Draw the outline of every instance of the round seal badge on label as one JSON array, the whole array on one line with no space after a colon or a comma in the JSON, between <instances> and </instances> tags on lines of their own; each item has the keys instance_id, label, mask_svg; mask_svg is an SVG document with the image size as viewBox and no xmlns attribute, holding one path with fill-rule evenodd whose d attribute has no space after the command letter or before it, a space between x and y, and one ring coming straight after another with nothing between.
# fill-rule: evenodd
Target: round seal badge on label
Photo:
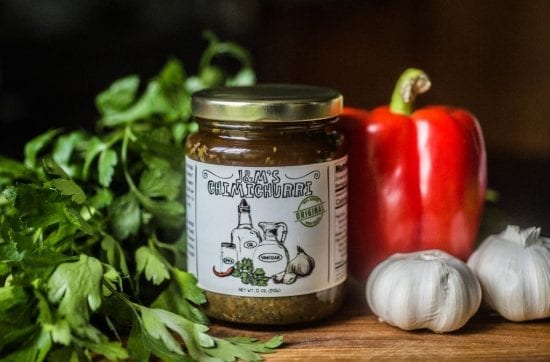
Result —
<instances>
[{"instance_id":1,"label":"round seal badge on label","mask_svg":"<svg viewBox=\"0 0 550 362\"><path fill-rule=\"evenodd\" d=\"M313 195L311 195L302 200L299 205L297 210L295 212L296 217L296 221L300 222L303 226L312 227L318 225L326 211L324 208L324 203L320 197Z\"/></svg>"}]
</instances>

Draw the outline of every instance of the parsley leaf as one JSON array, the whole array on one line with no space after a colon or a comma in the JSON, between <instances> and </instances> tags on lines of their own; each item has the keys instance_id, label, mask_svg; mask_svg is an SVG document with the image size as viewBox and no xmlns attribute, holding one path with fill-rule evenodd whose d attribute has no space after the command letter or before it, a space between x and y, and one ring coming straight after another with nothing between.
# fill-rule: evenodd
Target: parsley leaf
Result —
<instances>
[{"instance_id":1,"label":"parsley leaf","mask_svg":"<svg viewBox=\"0 0 550 362\"><path fill-rule=\"evenodd\" d=\"M89 176L89 171L92 163L99 153L103 151L106 147L104 143L97 137L92 137L84 143L85 150L85 155L82 172L82 178L87 181Z\"/></svg>"},{"instance_id":2,"label":"parsley leaf","mask_svg":"<svg viewBox=\"0 0 550 362\"><path fill-rule=\"evenodd\" d=\"M94 195L88 199L89 201L89 205L96 209L102 209L112 204L114 195L113 195L112 191L106 188L97 188L97 189Z\"/></svg>"},{"instance_id":3,"label":"parsley leaf","mask_svg":"<svg viewBox=\"0 0 550 362\"><path fill-rule=\"evenodd\" d=\"M87 348L91 351L105 357L109 360L114 360L112 361L127 359L129 355L126 349L122 347L121 343L117 341L116 342L106 341L102 341L98 343L81 342L81 345Z\"/></svg>"},{"instance_id":4,"label":"parsley leaf","mask_svg":"<svg viewBox=\"0 0 550 362\"><path fill-rule=\"evenodd\" d=\"M137 275L144 273L147 280L152 281L154 285L159 285L165 280L171 278L165 263L158 254L158 252L149 246L142 246L136 250L135 256Z\"/></svg>"},{"instance_id":5,"label":"parsley leaf","mask_svg":"<svg viewBox=\"0 0 550 362\"><path fill-rule=\"evenodd\" d=\"M181 290L184 297L188 300L198 305L206 303L206 298L203 292L197 285L197 279L193 274L176 269L172 272L174 272L176 279L176 281Z\"/></svg>"},{"instance_id":6,"label":"parsley leaf","mask_svg":"<svg viewBox=\"0 0 550 362\"><path fill-rule=\"evenodd\" d=\"M30 168L34 168L37 164L37 157L40 152L53 140L56 135L60 133L60 130L52 130L40 135L29 141L26 145L24 150L25 158L25 165Z\"/></svg>"},{"instance_id":7,"label":"parsley leaf","mask_svg":"<svg viewBox=\"0 0 550 362\"><path fill-rule=\"evenodd\" d=\"M3 193L13 207L12 212L16 212L22 225L17 222L13 222L16 226L22 228L27 227L31 228L36 227L47 227L65 221L66 217L64 212L65 204L59 201L59 193L48 188L43 188L43 185L27 184L17 184L19 185L6 188Z\"/></svg>"},{"instance_id":8,"label":"parsley leaf","mask_svg":"<svg viewBox=\"0 0 550 362\"><path fill-rule=\"evenodd\" d=\"M114 172L114 168L116 165L118 160L117 153L110 149L105 149L100 155L98 162L98 174L99 182L101 186L108 187L111 183Z\"/></svg>"},{"instance_id":9,"label":"parsley leaf","mask_svg":"<svg viewBox=\"0 0 550 362\"><path fill-rule=\"evenodd\" d=\"M120 244L110 236L106 235L103 239L101 243L102 248L106 253L106 257L110 265L112 265L123 273L123 275L129 275L129 270L124 252Z\"/></svg>"},{"instance_id":10,"label":"parsley leaf","mask_svg":"<svg viewBox=\"0 0 550 362\"><path fill-rule=\"evenodd\" d=\"M51 181L50 180L50 184L59 191L60 191L61 195L70 196L73 201L78 204L82 204L86 199L86 195L84 192L74 181L67 179L58 178Z\"/></svg>"},{"instance_id":11,"label":"parsley leaf","mask_svg":"<svg viewBox=\"0 0 550 362\"><path fill-rule=\"evenodd\" d=\"M139 84L139 77L135 75L130 75L114 82L108 89L101 93L96 98L96 105L99 112L103 115L110 115L125 110L134 100L138 90Z\"/></svg>"},{"instance_id":12,"label":"parsley leaf","mask_svg":"<svg viewBox=\"0 0 550 362\"><path fill-rule=\"evenodd\" d=\"M181 354L172 351L160 340L147 333L140 318L135 318L133 324L132 330L128 339L128 349L130 354L131 360L142 362L143 361L149 361L151 353L153 354L163 361L188 361L189 358L185 359Z\"/></svg>"},{"instance_id":13,"label":"parsley leaf","mask_svg":"<svg viewBox=\"0 0 550 362\"><path fill-rule=\"evenodd\" d=\"M111 223L114 234L120 240L126 239L128 236L137 234L140 228L141 222L141 213L138 201L134 195L130 193L127 193L114 200L110 208L111 218Z\"/></svg>"},{"instance_id":14,"label":"parsley leaf","mask_svg":"<svg viewBox=\"0 0 550 362\"><path fill-rule=\"evenodd\" d=\"M173 280L169 286L158 297L152 305L153 307L160 308L173 312L185 317L194 322L204 324L208 324L209 320L200 310L197 306L206 302L206 298L202 290L198 287L196 278L190 273L174 268L172 271Z\"/></svg>"},{"instance_id":15,"label":"parsley leaf","mask_svg":"<svg viewBox=\"0 0 550 362\"><path fill-rule=\"evenodd\" d=\"M274 352L274 349L277 348L283 344L283 336L276 336L265 342L260 341L255 338L245 337L231 337L227 338L227 341L241 346L245 348L254 352L263 353L270 353Z\"/></svg>"},{"instance_id":16,"label":"parsley leaf","mask_svg":"<svg viewBox=\"0 0 550 362\"><path fill-rule=\"evenodd\" d=\"M51 276L48 282L48 299L54 303L59 303L58 311L60 315L64 316L71 325L78 326L85 324L89 320L90 310L95 311L100 307L102 298L101 293L101 285L103 277L103 268L101 262L94 258L82 254L77 262L64 263L59 265Z\"/></svg>"},{"instance_id":17,"label":"parsley leaf","mask_svg":"<svg viewBox=\"0 0 550 362\"><path fill-rule=\"evenodd\" d=\"M137 338L143 343L156 343L156 347L151 349L154 354L161 358L168 356L167 360L181 360L188 355L195 360L228 361L235 361L239 359L250 361L259 361L262 357L257 353L271 353L283 343L283 338L278 335L265 342L252 338L240 337L224 339L208 336L208 327L201 324L191 322L174 313L159 309L139 306L141 331L133 331L132 344L137 344ZM173 333L177 334L184 342L185 349L173 338Z\"/></svg>"},{"instance_id":18,"label":"parsley leaf","mask_svg":"<svg viewBox=\"0 0 550 362\"><path fill-rule=\"evenodd\" d=\"M269 353L273 352L273 348L276 348L282 344L282 337L278 336L266 342L262 342L255 339L248 338L242 339L241 338L233 339L229 338L224 340L224 339L215 338L216 347L206 351L209 356L215 357L222 361L236 361L238 358L246 361L259 361L263 359L256 352Z\"/></svg>"},{"instance_id":19,"label":"parsley leaf","mask_svg":"<svg viewBox=\"0 0 550 362\"><path fill-rule=\"evenodd\" d=\"M173 169L169 163L161 159L152 157L148 157L147 160L148 169L143 172L140 179L139 190L145 195L151 198L156 198L161 197L171 201L175 200L182 193L183 178L183 174Z\"/></svg>"},{"instance_id":20,"label":"parsley leaf","mask_svg":"<svg viewBox=\"0 0 550 362\"><path fill-rule=\"evenodd\" d=\"M11 178L17 178L19 179L28 177L32 174L30 170L26 166L21 163L11 159L1 156L0 157L0 175L8 176ZM0 181L0 185L2 184Z\"/></svg>"},{"instance_id":21,"label":"parsley leaf","mask_svg":"<svg viewBox=\"0 0 550 362\"><path fill-rule=\"evenodd\" d=\"M71 159L73 155L80 143L85 141L86 137L85 133L80 131L76 131L68 134L60 135L55 142L55 144L52 153L52 157L63 169L66 173L72 177L76 176L80 171L78 165L71 162Z\"/></svg>"},{"instance_id":22,"label":"parsley leaf","mask_svg":"<svg viewBox=\"0 0 550 362\"><path fill-rule=\"evenodd\" d=\"M53 176L58 177L64 179L70 179L70 177L68 173L51 157L46 157L42 159L42 165L45 172L48 176Z\"/></svg>"}]
</instances>

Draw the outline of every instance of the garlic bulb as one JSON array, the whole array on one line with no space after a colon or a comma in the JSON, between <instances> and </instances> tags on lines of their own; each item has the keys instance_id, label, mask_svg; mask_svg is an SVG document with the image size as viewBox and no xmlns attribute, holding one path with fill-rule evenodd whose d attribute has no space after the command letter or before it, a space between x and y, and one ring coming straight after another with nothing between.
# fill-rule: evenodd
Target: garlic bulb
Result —
<instances>
[{"instance_id":1,"label":"garlic bulb","mask_svg":"<svg viewBox=\"0 0 550 362\"><path fill-rule=\"evenodd\" d=\"M478 310L481 300L481 288L473 272L460 260L440 250L428 250L403 254L394 254L377 266L370 275L367 282L366 295L368 305L376 316L381 320L405 330L410 330L426 328L436 332L448 332L461 328Z\"/></svg>"},{"instance_id":2,"label":"garlic bulb","mask_svg":"<svg viewBox=\"0 0 550 362\"><path fill-rule=\"evenodd\" d=\"M480 246L469 258L468 264L477 276L482 287L484 301L502 316L512 321L522 321L550 317L550 239L540 237L540 228L533 227L521 230L518 226L508 226L502 233L490 236L484 240Z\"/></svg>"},{"instance_id":3,"label":"garlic bulb","mask_svg":"<svg viewBox=\"0 0 550 362\"><path fill-rule=\"evenodd\" d=\"M313 258L309 255L299 246L297 246L297 253L296 257L289 262L286 268L286 273L293 273L300 277L304 277L310 275L315 267L315 263Z\"/></svg>"}]
</instances>

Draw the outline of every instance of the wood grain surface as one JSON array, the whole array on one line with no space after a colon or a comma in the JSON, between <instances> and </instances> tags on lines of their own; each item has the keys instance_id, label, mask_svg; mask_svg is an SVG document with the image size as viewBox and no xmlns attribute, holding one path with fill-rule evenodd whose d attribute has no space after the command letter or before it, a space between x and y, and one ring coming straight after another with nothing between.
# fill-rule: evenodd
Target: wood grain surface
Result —
<instances>
[{"instance_id":1,"label":"wood grain surface","mask_svg":"<svg viewBox=\"0 0 550 362\"><path fill-rule=\"evenodd\" d=\"M509 322L483 307L460 331L444 334L438 334L425 330L407 332L380 322L368 309L362 293L362 289L356 282L349 286L347 301L340 311L327 320L305 326L260 328L229 325L217 323L212 326L213 335L228 336L243 335L267 338L279 334L284 335L285 345L274 354L264 355L266 361L352 361L376 359L406 360L439 360L446 359L469 360L489 359L494 360L543 360L550 361L550 319L518 323Z\"/></svg>"}]
</instances>

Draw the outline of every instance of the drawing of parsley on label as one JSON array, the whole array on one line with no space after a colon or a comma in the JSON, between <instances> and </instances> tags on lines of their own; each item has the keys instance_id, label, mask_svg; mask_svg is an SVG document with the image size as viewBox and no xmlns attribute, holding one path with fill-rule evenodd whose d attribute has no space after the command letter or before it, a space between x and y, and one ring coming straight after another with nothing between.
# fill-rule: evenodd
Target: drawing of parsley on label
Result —
<instances>
[{"instance_id":1,"label":"drawing of parsley on label","mask_svg":"<svg viewBox=\"0 0 550 362\"><path fill-rule=\"evenodd\" d=\"M249 284L253 286L267 286L268 280L270 278L266 276L265 271L261 268L254 268L252 260L248 258L244 258L244 259L236 263L233 271L232 276L240 279L243 284Z\"/></svg>"}]
</instances>

